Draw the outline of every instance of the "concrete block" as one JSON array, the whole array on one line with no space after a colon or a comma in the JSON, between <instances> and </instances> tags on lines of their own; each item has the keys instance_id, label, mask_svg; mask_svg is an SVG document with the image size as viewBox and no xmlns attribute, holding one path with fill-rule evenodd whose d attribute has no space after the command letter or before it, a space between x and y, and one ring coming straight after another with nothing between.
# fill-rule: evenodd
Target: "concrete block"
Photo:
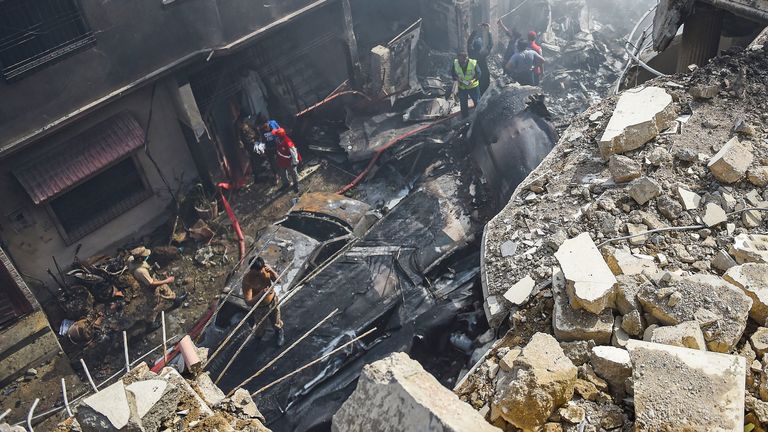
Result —
<instances>
[{"instance_id":1,"label":"concrete block","mask_svg":"<svg viewBox=\"0 0 768 432\"><path fill-rule=\"evenodd\" d=\"M511 304L520 306L526 303L535 286L535 281L528 275L519 281L510 288L503 296Z\"/></svg>"},{"instance_id":2,"label":"concrete block","mask_svg":"<svg viewBox=\"0 0 768 432\"><path fill-rule=\"evenodd\" d=\"M554 301L553 316L553 328L555 336L561 341L593 341L597 344L609 344L612 336L613 315L611 309L605 309L599 315L593 314L585 310L577 310L572 308L566 291L564 277L560 268L554 268L553 273L553 297Z\"/></svg>"},{"instance_id":3,"label":"concrete block","mask_svg":"<svg viewBox=\"0 0 768 432\"><path fill-rule=\"evenodd\" d=\"M122 381L117 382L86 398L79 404L76 410L76 418L84 432L139 430L136 418L132 419L132 413L125 387Z\"/></svg>"},{"instance_id":4,"label":"concrete block","mask_svg":"<svg viewBox=\"0 0 768 432\"><path fill-rule=\"evenodd\" d=\"M739 264L750 263L759 263L768 264L768 235L748 234L740 234L734 239L734 243L731 248L730 252Z\"/></svg>"},{"instance_id":5,"label":"concrete block","mask_svg":"<svg viewBox=\"0 0 768 432\"><path fill-rule=\"evenodd\" d=\"M642 177L631 182L628 188L628 192L631 198L640 205L643 205L652 199L653 199L661 195L662 189L657 181L648 177Z\"/></svg>"},{"instance_id":6,"label":"concrete block","mask_svg":"<svg viewBox=\"0 0 768 432\"><path fill-rule=\"evenodd\" d=\"M672 280L667 288L659 288L652 285L645 285L638 294L643 309L665 325L677 325L687 321L699 321L709 350L717 352L730 352L742 336L750 309L753 301L738 288L718 277L709 275L696 275ZM714 317L706 323L702 322L701 316Z\"/></svg>"},{"instance_id":7,"label":"concrete block","mask_svg":"<svg viewBox=\"0 0 768 432\"><path fill-rule=\"evenodd\" d=\"M733 137L722 149L711 158L707 166L713 175L718 181L729 184L734 183L744 178L748 169L752 163L754 158L752 152L739 142L738 137Z\"/></svg>"},{"instance_id":8,"label":"concrete block","mask_svg":"<svg viewBox=\"0 0 768 432\"><path fill-rule=\"evenodd\" d=\"M746 382L746 360L742 357L632 340L627 345L633 370L635 417L635 431L645 432L666 430L687 431L735 432L744 430L744 390Z\"/></svg>"},{"instance_id":9,"label":"concrete block","mask_svg":"<svg viewBox=\"0 0 768 432\"><path fill-rule=\"evenodd\" d=\"M198 394L205 402L210 407L215 407L227 397L220 388L211 380L209 371L199 375L195 380L194 388Z\"/></svg>"},{"instance_id":10,"label":"concrete block","mask_svg":"<svg viewBox=\"0 0 768 432\"><path fill-rule=\"evenodd\" d=\"M487 297L483 304L484 304L484 310L488 323L491 328L498 328L508 313L508 308L502 296L491 295Z\"/></svg>"},{"instance_id":11,"label":"concrete block","mask_svg":"<svg viewBox=\"0 0 768 432\"><path fill-rule=\"evenodd\" d=\"M135 416L145 430L150 431L160 430L163 421L175 414L176 408L181 398L181 394L175 386L167 381L160 379L152 379L148 380L135 382L126 386L127 395L131 404L134 409Z\"/></svg>"},{"instance_id":12,"label":"concrete block","mask_svg":"<svg viewBox=\"0 0 768 432\"><path fill-rule=\"evenodd\" d=\"M615 183L625 183L631 181L640 177L642 173L642 166L633 159L619 155L612 155L609 159L608 164L609 170Z\"/></svg>"},{"instance_id":13,"label":"concrete block","mask_svg":"<svg viewBox=\"0 0 768 432\"><path fill-rule=\"evenodd\" d=\"M604 159L608 159L612 154L619 154L636 149L655 138L676 117L676 111L671 97L664 89L657 87L646 87L627 90L621 95L611 118L604 133L599 141L599 149Z\"/></svg>"},{"instance_id":14,"label":"concrete block","mask_svg":"<svg viewBox=\"0 0 768 432\"><path fill-rule=\"evenodd\" d=\"M632 376L632 371L629 353L624 349L611 346L597 346L592 348L590 358L592 367L597 375L606 381L614 394L623 394L626 379Z\"/></svg>"},{"instance_id":15,"label":"concrete block","mask_svg":"<svg viewBox=\"0 0 768 432\"><path fill-rule=\"evenodd\" d=\"M749 313L750 318L760 325L765 325L768 318L768 264L748 263L730 268L723 276L724 279L742 290L752 301L752 306Z\"/></svg>"},{"instance_id":16,"label":"concrete block","mask_svg":"<svg viewBox=\"0 0 768 432\"><path fill-rule=\"evenodd\" d=\"M708 203L705 208L705 211L702 220L707 227L713 227L724 223L728 221L726 213L724 209L718 205L714 203Z\"/></svg>"},{"instance_id":17,"label":"concrete block","mask_svg":"<svg viewBox=\"0 0 768 432\"><path fill-rule=\"evenodd\" d=\"M469 405L463 402L452 392L444 387L417 362L410 359L405 353L395 353L387 357L364 367L354 392L334 416L331 431L336 432L369 431L396 432L416 431L435 432L499 432L499 429L486 422L484 418Z\"/></svg>"},{"instance_id":18,"label":"concrete block","mask_svg":"<svg viewBox=\"0 0 768 432\"><path fill-rule=\"evenodd\" d=\"M693 192L682 187L678 187L674 190L680 202L685 210L693 210L698 209L701 202L701 196Z\"/></svg>"},{"instance_id":19,"label":"concrete block","mask_svg":"<svg viewBox=\"0 0 768 432\"><path fill-rule=\"evenodd\" d=\"M688 321L674 326L665 326L654 329L650 337L650 341L656 343L706 351L706 343L698 321Z\"/></svg>"},{"instance_id":20,"label":"concrete block","mask_svg":"<svg viewBox=\"0 0 768 432\"><path fill-rule=\"evenodd\" d=\"M577 237L565 241L555 254L567 282L566 287L572 306L582 308L594 314L599 314L605 309L612 306L615 293L616 279L597 248L587 233L583 233Z\"/></svg>"},{"instance_id":21,"label":"concrete block","mask_svg":"<svg viewBox=\"0 0 768 432\"><path fill-rule=\"evenodd\" d=\"M536 333L514 362L514 367L511 372L501 371L497 377L492 407L509 423L523 430L536 430L544 425L556 409L572 399L577 378L577 369L564 353L557 341L552 336L542 333Z\"/></svg>"}]
</instances>

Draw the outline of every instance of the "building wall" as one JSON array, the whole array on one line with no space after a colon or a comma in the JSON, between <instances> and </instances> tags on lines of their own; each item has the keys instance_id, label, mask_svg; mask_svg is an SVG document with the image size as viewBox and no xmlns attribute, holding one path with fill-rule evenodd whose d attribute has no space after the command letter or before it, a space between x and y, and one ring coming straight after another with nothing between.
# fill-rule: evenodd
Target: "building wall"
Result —
<instances>
[{"instance_id":1,"label":"building wall","mask_svg":"<svg viewBox=\"0 0 768 432\"><path fill-rule=\"evenodd\" d=\"M75 243L67 246L44 207L35 205L10 171L25 156L25 152L19 152L8 158L0 160L0 199L3 203L3 212L0 216L0 237L7 251L13 258L21 273L45 281L50 287L57 287L46 273L46 268L53 268L52 255L62 265L71 264L77 244L83 244L79 255L84 258L101 252L114 253L114 247L131 240L166 221L171 197L155 168L143 152L139 149L138 160L154 193L151 197ZM155 98L153 117L149 135L150 150L175 192L180 182L191 183L197 176L197 172L178 122L174 102L175 80L158 81ZM35 150L39 150L38 146L57 145L77 135L97 123L122 111L128 110L145 129L152 89L148 86L109 105L58 133L43 140L35 145ZM8 214L22 208L33 223L30 227L17 232L13 228L8 218ZM35 287L35 294L42 302L50 295L47 291Z\"/></svg>"},{"instance_id":2,"label":"building wall","mask_svg":"<svg viewBox=\"0 0 768 432\"><path fill-rule=\"evenodd\" d=\"M331 0L283 0L267 3L248 0L179 0L165 7L160 0L79 0L84 16L96 38L95 45L44 67L17 82L8 83L0 81L0 155L7 152L27 138L55 123L77 117L80 110L88 110L91 103L114 93L150 74L158 73L179 63L205 60L211 49L223 47L250 33L266 27L309 6L326 3Z\"/></svg>"}]
</instances>

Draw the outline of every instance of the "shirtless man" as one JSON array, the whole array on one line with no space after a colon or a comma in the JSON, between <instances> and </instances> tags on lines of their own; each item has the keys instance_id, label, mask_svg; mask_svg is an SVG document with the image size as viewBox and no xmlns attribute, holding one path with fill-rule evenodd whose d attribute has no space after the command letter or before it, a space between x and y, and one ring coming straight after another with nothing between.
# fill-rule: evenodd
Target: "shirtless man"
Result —
<instances>
[{"instance_id":1,"label":"shirtless man","mask_svg":"<svg viewBox=\"0 0 768 432\"><path fill-rule=\"evenodd\" d=\"M264 299L253 315L260 318L265 316L273 306L275 306L273 311L269 315L269 320L275 331L277 345L281 347L284 343L283 321L281 319L281 314L280 309L277 305L279 301L272 284L278 279L278 274L269 266L264 261L261 257L257 257L251 262L249 270L244 277L242 282L243 298L248 306L252 306L266 293L267 293ZM264 332L263 328L256 331L257 336L263 336Z\"/></svg>"}]
</instances>

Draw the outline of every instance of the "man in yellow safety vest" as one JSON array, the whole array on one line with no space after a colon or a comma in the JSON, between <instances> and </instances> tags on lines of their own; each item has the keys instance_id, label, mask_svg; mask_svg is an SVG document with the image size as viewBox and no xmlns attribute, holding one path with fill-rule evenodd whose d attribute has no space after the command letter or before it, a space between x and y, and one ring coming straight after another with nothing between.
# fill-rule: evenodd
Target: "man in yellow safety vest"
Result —
<instances>
[{"instance_id":1,"label":"man in yellow safety vest","mask_svg":"<svg viewBox=\"0 0 768 432\"><path fill-rule=\"evenodd\" d=\"M469 58L466 51L461 51L453 62L451 70L454 81L458 81L458 92L461 108L462 118L468 118L468 99L471 97L476 108L480 98L480 79L482 72L478 64L477 60Z\"/></svg>"}]
</instances>

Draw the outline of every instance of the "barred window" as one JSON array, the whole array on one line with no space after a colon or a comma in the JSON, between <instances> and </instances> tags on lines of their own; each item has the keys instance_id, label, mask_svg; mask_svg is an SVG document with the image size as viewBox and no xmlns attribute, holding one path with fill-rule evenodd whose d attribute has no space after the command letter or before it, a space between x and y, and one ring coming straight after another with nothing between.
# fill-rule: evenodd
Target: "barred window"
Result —
<instances>
[{"instance_id":1,"label":"barred window","mask_svg":"<svg viewBox=\"0 0 768 432\"><path fill-rule=\"evenodd\" d=\"M76 51L95 43L95 37L88 27L75 0L0 0L0 71L5 79L9 81L21 78L26 74Z\"/></svg>"}]
</instances>

